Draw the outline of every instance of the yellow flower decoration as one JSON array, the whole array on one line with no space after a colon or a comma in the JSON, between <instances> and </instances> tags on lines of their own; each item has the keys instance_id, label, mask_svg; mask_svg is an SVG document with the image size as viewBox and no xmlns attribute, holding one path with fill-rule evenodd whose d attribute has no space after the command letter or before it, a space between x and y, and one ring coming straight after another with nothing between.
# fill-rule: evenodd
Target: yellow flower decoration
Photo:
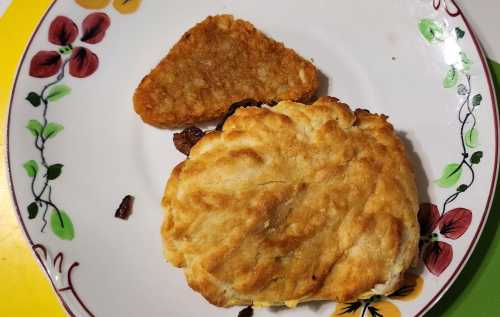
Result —
<instances>
[{"instance_id":1,"label":"yellow flower decoration","mask_svg":"<svg viewBox=\"0 0 500 317\"><path fill-rule=\"evenodd\" d=\"M370 312L373 317L377 317L381 316L386 317L401 317L401 313L396 305L389 301L383 300L382 301L376 302L372 304L372 305L368 307L368 311Z\"/></svg>"},{"instance_id":2,"label":"yellow flower decoration","mask_svg":"<svg viewBox=\"0 0 500 317\"><path fill-rule=\"evenodd\" d=\"M91 9L95 10L98 9L102 9L106 7L109 4L110 0L75 0L76 3L82 7L86 9Z\"/></svg>"},{"instance_id":3,"label":"yellow flower decoration","mask_svg":"<svg viewBox=\"0 0 500 317\"><path fill-rule=\"evenodd\" d=\"M417 298L420 294L422 290L423 286L423 279L419 276L412 274L406 274L404 279L403 286L389 296L392 299L404 301L411 301Z\"/></svg>"},{"instance_id":4,"label":"yellow flower decoration","mask_svg":"<svg viewBox=\"0 0 500 317\"><path fill-rule=\"evenodd\" d=\"M399 308L391 301L394 300L408 301L413 300L419 296L423 287L423 279L419 276L412 274L407 274L404 279L403 286L388 296L374 295L367 299L362 299L349 303L338 303L335 310L331 317L345 316L346 317L402 317Z\"/></svg>"},{"instance_id":5,"label":"yellow flower decoration","mask_svg":"<svg viewBox=\"0 0 500 317\"><path fill-rule=\"evenodd\" d=\"M113 7L121 14L129 14L133 13L139 9L142 0L113 0L112 3ZM106 8L112 0L74 0L77 4L86 9L96 10Z\"/></svg>"}]
</instances>

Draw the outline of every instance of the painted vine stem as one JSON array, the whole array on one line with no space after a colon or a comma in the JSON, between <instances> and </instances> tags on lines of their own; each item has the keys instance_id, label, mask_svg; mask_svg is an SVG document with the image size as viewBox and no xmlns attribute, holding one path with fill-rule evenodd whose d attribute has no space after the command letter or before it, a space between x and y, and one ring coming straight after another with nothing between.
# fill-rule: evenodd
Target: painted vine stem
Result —
<instances>
[{"instance_id":1,"label":"painted vine stem","mask_svg":"<svg viewBox=\"0 0 500 317\"><path fill-rule=\"evenodd\" d=\"M451 163L445 166L441 177L436 181L437 185L443 188L450 188L455 186L460 180L463 170L468 170L469 180L456 187L455 191L448 196L445 200L441 211L441 215L445 213L448 205L469 189L475 181L475 165L479 164L483 155L482 151L471 152L478 144L478 132L476 127L477 121L475 114L476 110L482 101L482 94L472 95L471 76L469 72L471 68L472 61L465 52L460 51L457 56L457 60L452 66L451 64L443 81L443 87L447 89L457 87L457 94L464 97L464 101L459 105L458 120L460 122L459 135L461 147L461 159L459 163ZM453 37L457 42L465 36L465 31L457 27L451 32L446 31L442 24L430 19L422 19L419 23L419 30L422 36L431 44L441 43ZM457 84L461 76L465 76L465 83Z\"/></svg>"},{"instance_id":2,"label":"painted vine stem","mask_svg":"<svg viewBox=\"0 0 500 317\"><path fill-rule=\"evenodd\" d=\"M55 180L61 175L64 165L60 163L51 164L49 163L45 152L48 141L56 136L59 132L63 130L63 125L53 122L49 122L48 117L49 103L60 99L70 93L70 89L67 85L58 84L64 79L66 67L70 60L68 57L63 63L61 68L55 80L44 86L40 93L30 92L26 99L35 107L42 105L42 122L32 118L28 123L27 128L34 136L34 144L39 154L41 164L45 172L41 171L37 161L33 160L28 161L23 165L31 179L31 190L33 197L33 202L27 207L28 211L28 218L33 219L37 217L39 210L43 209L42 224L41 231L43 233L48 223L46 218L49 208L52 208L51 226L55 234L61 238L71 240L74 235L74 230L73 225L68 215L54 201L52 195L52 188L51 181ZM41 181L41 188L37 189L36 183Z\"/></svg>"},{"instance_id":3,"label":"painted vine stem","mask_svg":"<svg viewBox=\"0 0 500 317\"><path fill-rule=\"evenodd\" d=\"M442 214L447 210L447 206L461 195L471 188L475 180L475 165L479 164L483 155L483 151L476 151L471 154L471 150L477 146L478 133L476 128L477 120L474 112L480 104L482 100L481 94L476 94L472 98L471 75L466 73L466 85L462 84L458 85L458 94L465 95L465 99L461 105L458 114L458 119L460 123L459 133L462 153L461 154L462 159L460 163L454 163L450 164L446 167L442 177L437 181L440 186L445 187L450 187L454 184L459 181L463 168L469 171L469 180L458 186L453 193L448 196L443 203ZM470 129L466 130L469 125Z\"/></svg>"},{"instance_id":4,"label":"painted vine stem","mask_svg":"<svg viewBox=\"0 0 500 317\"><path fill-rule=\"evenodd\" d=\"M65 77L67 73L76 78L85 78L93 74L99 66L99 57L88 48L83 46L73 46L80 32L75 22L66 16L58 16L50 23L48 38L49 42L59 47L58 51L39 51L32 57L29 70L30 76L37 78L49 78L55 76L53 80L44 86L39 93L32 91L27 95L26 100L34 107L42 110L41 120L30 119L26 127L34 137L34 145L39 154L40 164L35 160L29 160L22 165L31 179L31 192L34 200L27 206L28 219L35 219L41 209L43 211L41 232L48 226L47 213L51 208L50 226L54 234L64 240L71 240L75 237L73 224L68 214L58 206L53 198L53 181L62 174L64 165L60 163L49 163L46 154L46 145L64 129L63 125L55 122L50 122L48 118L48 112L53 103L68 95L71 91L70 87L61 83ZM102 12L94 12L86 16L82 22L80 42L93 45L102 41L111 23L109 16Z\"/></svg>"},{"instance_id":5,"label":"painted vine stem","mask_svg":"<svg viewBox=\"0 0 500 317\"><path fill-rule=\"evenodd\" d=\"M478 136L476 112L482 101L482 94L473 95L473 91L470 71L472 61L463 50L458 50L455 63L448 66L448 70L442 84L445 89L455 88L458 95L463 97L463 101L459 105L458 118L459 124L458 135L460 139L460 157L459 162L450 163L444 167L440 178L435 181L438 187L455 189L448 195L442 204L441 211L435 204L427 203L421 204L418 216L421 234L421 247L423 260L427 268L433 275L438 276L447 269L453 257L453 246L442 238L455 240L461 237L468 229L472 221L472 211L465 208L454 208L448 211L449 205L461 195L469 190L476 179L476 166L480 163L484 152L476 150L478 143ZM444 24L431 19L421 19L418 25L419 30L424 39L431 44L438 44L448 41L460 41L465 35L465 31L457 27L450 31L445 28ZM467 178L462 177L463 171L467 171ZM460 78L465 78L463 83L458 84Z\"/></svg>"}]
</instances>

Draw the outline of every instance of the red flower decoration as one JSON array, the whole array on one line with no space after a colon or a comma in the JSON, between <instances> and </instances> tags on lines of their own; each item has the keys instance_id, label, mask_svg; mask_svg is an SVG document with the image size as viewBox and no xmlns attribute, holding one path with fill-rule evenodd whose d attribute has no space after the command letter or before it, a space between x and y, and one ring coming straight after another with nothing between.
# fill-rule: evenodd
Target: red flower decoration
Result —
<instances>
[{"instance_id":1,"label":"red flower decoration","mask_svg":"<svg viewBox=\"0 0 500 317\"><path fill-rule=\"evenodd\" d=\"M62 63L62 59L60 54L56 51L40 51L31 59L29 74L34 77L40 78L44 78L49 77L54 75L58 72L61 67Z\"/></svg>"},{"instance_id":2,"label":"red flower decoration","mask_svg":"<svg viewBox=\"0 0 500 317\"><path fill-rule=\"evenodd\" d=\"M78 47L73 50L73 52L71 56L71 60L69 66L69 73L73 76L79 78L83 78L89 76L95 72L99 65L99 61L97 55L90 50L86 48L82 47Z\"/></svg>"},{"instance_id":3,"label":"red flower decoration","mask_svg":"<svg viewBox=\"0 0 500 317\"><path fill-rule=\"evenodd\" d=\"M76 24L70 19L66 17L62 16L57 16L53 21L50 26L49 31L49 41L56 45L65 46L74 42L78 34L78 28Z\"/></svg>"},{"instance_id":4,"label":"red flower decoration","mask_svg":"<svg viewBox=\"0 0 500 317\"><path fill-rule=\"evenodd\" d=\"M468 228L472 220L472 213L470 210L463 208L457 208L447 212L443 215L442 219L439 224L439 229L441 234L450 239L456 239L462 236Z\"/></svg>"},{"instance_id":5,"label":"red flower decoration","mask_svg":"<svg viewBox=\"0 0 500 317\"><path fill-rule=\"evenodd\" d=\"M58 51L41 51L34 55L31 61L29 73L32 77L44 78L53 76L59 72L63 64L62 54L72 51L68 60L69 64L69 73L73 76L79 78L87 77L93 74L97 69L99 65L99 60L97 55L88 48L78 46L74 48L72 45L76 39L79 31L77 25L69 18L62 16L58 16L52 22L49 28L49 42L63 47ZM96 12L88 15L83 21L82 26L83 34L80 41L90 44L96 44L102 41L111 22L108 14Z\"/></svg>"},{"instance_id":6,"label":"red flower decoration","mask_svg":"<svg viewBox=\"0 0 500 317\"><path fill-rule=\"evenodd\" d=\"M420 225L420 231L422 236L431 234L436 227L439 221L440 217L438 208L436 205L429 203L422 203L418 212L418 221Z\"/></svg>"},{"instance_id":7,"label":"red flower decoration","mask_svg":"<svg viewBox=\"0 0 500 317\"><path fill-rule=\"evenodd\" d=\"M95 13L90 15L85 18L82 24L83 31L84 33L80 41L92 44L96 44L100 42L104 38L106 31L110 25L110 20L108 16L104 13Z\"/></svg>"},{"instance_id":8,"label":"red flower decoration","mask_svg":"<svg viewBox=\"0 0 500 317\"><path fill-rule=\"evenodd\" d=\"M425 265L430 272L438 277L449 265L453 257L453 253L452 246L446 242L438 241L433 241L426 246L423 256Z\"/></svg>"},{"instance_id":9,"label":"red flower decoration","mask_svg":"<svg viewBox=\"0 0 500 317\"><path fill-rule=\"evenodd\" d=\"M453 250L451 245L447 242L439 241L439 234L443 236L450 239L457 239L463 235L471 224L472 218L472 212L464 208L456 208L444 213L441 217L437 206L430 203L422 203L418 213L418 220L420 225L421 235L420 246L424 246L422 255L426 267L434 275L439 276L449 265L453 257ZM439 233L432 233L439 225Z\"/></svg>"}]
</instances>

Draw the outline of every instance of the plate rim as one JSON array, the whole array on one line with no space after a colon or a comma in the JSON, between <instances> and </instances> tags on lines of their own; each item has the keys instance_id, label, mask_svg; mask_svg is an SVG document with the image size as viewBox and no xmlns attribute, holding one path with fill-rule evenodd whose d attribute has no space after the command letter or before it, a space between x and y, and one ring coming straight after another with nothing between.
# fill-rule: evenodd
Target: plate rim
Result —
<instances>
[{"instance_id":1,"label":"plate rim","mask_svg":"<svg viewBox=\"0 0 500 317\"><path fill-rule=\"evenodd\" d=\"M461 7L455 0L444 0L451 2L457 9L457 14L452 17L461 18L470 34L476 51L479 55L488 86L488 90L491 100L491 106L493 111L494 117L493 121L495 134L494 147L494 163L493 176L491 182L485 209L478 227L465 253L460 262L451 275L444 284L426 304L414 316L421 316L430 310L446 293L456 280L468 262L483 232L491 210L498 182L499 170L499 150L500 122L498 106L498 101L494 87L491 72L489 68L485 51ZM7 182L10 194L16 214L16 217L22 229L23 234L29 245L32 253L37 260L38 264L42 269L46 278L49 280L55 294L67 313L72 317L77 317L71 309L55 285L41 257L34 249L37 245L33 241L22 218L16 194L14 190L13 181L10 152L10 130L13 101L18 83L21 68L25 62L27 53L40 28L55 5L59 0L53 0L38 22L25 46L21 58L18 63L10 94L5 122L4 136L6 155L4 160L8 177ZM80 302L83 308L90 316L94 317L94 314L88 310L84 303Z\"/></svg>"},{"instance_id":2,"label":"plate rim","mask_svg":"<svg viewBox=\"0 0 500 317\"><path fill-rule=\"evenodd\" d=\"M491 72L489 68L485 52L479 40L461 7L455 0L449 0L458 10L456 17L460 17L463 21L467 30L471 36L475 48L480 58L484 73L486 74L486 78L488 85L488 91L490 95L492 104L491 105L493 111L494 117L495 144L494 149L495 151L493 177L491 181L490 188L485 209L478 228L475 233L473 238L467 249L466 253L450 277L440 289L415 316L422 316L438 303L454 283L467 264L484 230L485 225L489 217L498 182L499 162L498 156L499 154L499 125L498 102L492 78Z\"/></svg>"},{"instance_id":3,"label":"plate rim","mask_svg":"<svg viewBox=\"0 0 500 317\"><path fill-rule=\"evenodd\" d=\"M45 278L49 280L51 287L57 298L66 312L71 317L77 317L70 307L66 302L58 290L41 257L34 249L36 245L33 241L22 218L16 194L14 189L13 182L10 152L10 135L11 115L13 102L19 78L21 67L25 62L28 51L31 46L33 41L37 35L40 28L45 21L49 13L54 7L58 0L53 0L41 17L29 38L23 51L22 56L18 63L15 73L14 81L10 90L10 95L5 122L4 134L5 136L4 140L5 144L6 155L4 160L7 172L7 182L11 198L16 214L17 220L23 232L23 236L28 243L32 254L36 260L38 265L43 271ZM92 313L87 310L90 316L95 317Z\"/></svg>"}]
</instances>

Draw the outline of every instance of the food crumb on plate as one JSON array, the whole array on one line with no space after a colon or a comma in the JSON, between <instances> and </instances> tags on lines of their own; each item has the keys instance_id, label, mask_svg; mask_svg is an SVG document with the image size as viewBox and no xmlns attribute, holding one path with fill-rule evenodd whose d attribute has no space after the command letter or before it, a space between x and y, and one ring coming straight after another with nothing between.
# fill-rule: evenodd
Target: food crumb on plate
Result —
<instances>
[{"instance_id":1,"label":"food crumb on plate","mask_svg":"<svg viewBox=\"0 0 500 317\"><path fill-rule=\"evenodd\" d=\"M126 195L122 200L118 208L115 213L115 217L124 220L128 220L128 219L132 213L133 207L134 197L130 195Z\"/></svg>"}]
</instances>

